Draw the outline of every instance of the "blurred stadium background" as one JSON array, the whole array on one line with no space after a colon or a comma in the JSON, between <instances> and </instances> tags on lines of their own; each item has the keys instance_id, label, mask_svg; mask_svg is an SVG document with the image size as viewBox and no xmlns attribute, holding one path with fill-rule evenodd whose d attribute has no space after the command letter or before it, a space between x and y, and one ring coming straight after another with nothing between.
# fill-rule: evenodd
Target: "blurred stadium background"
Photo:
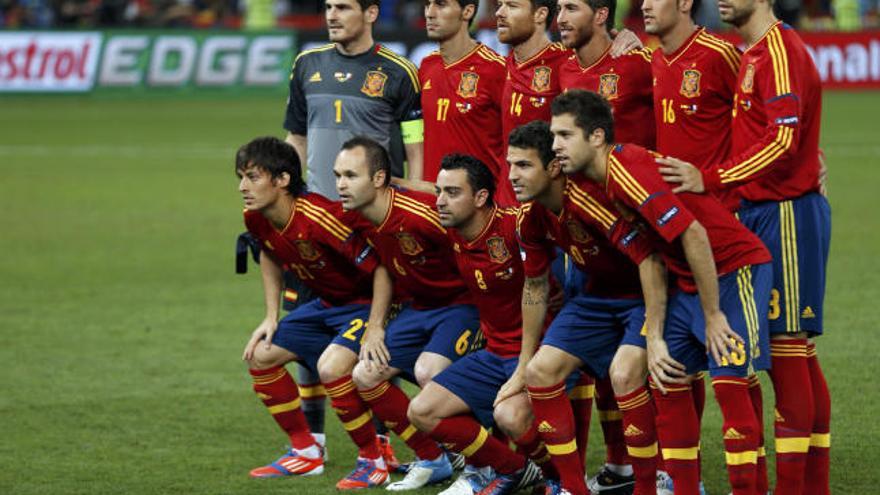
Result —
<instances>
[{"instance_id":1,"label":"blurred stadium background","mask_svg":"<svg viewBox=\"0 0 880 495\"><path fill-rule=\"evenodd\" d=\"M0 494L198 493L334 493L333 482L350 469L354 452L335 419L327 419L331 460L326 476L306 479L249 480L247 471L277 456L285 442L253 394L240 355L247 336L263 314L258 275L233 275L233 240L242 227L232 159L235 148L257 135L281 135L288 69L297 51L324 40L322 0L164 1L0 0L0 360ZM834 212L834 232L827 301L827 334L818 344L833 394L832 489L837 495L879 492L878 359L880 221L876 212L880 157L877 120L880 110L880 40L876 0L777 0L784 17L800 27L824 80L822 145L829 165L829 193ZM417 62L432 49L422 33L421 1L385 1L376 38ZM717 408L709 406L704 426L704 474L710 495L727 494ZM500 50L492 29L492 2L483 1L479 39ZM637 0L619 14L619 25L641 30ZM591 473L601 460L601 432L594 427L589 458ZM722 28L710 14L702 22Z\"/></svg>"}]
</instances>

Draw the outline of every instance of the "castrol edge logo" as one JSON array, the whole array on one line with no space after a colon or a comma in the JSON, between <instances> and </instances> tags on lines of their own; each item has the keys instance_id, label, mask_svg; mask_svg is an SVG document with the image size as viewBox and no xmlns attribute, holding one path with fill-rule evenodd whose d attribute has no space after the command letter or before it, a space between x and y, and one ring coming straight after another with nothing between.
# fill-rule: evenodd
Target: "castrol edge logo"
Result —
<instances>
[{"instance_id":1,"label":"castrol edge logo","mask_svg":"<svg viewBox=\"0 0 880 495\"><path fill-rule=\"evenodd\" d=\"M101 50L102 37L100 33L32 33L0 33L0 91L89 91L94 84Z\"/></svg>"}]
</instances>

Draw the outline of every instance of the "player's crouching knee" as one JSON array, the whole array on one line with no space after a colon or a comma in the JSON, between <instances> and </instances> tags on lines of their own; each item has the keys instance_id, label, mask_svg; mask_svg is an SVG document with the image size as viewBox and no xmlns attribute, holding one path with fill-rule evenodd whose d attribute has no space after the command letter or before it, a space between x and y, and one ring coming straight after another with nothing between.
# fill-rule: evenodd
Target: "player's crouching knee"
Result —
<instances>
[{"instance_id":1,"label":"player's crouching knee","mask_svg":"<svg viewBox=\"0 0 880 495\"><path fill-rule=\"evenodd\" d=\"M609 376L615 394L620 395L628 394L646 383L646 378L641 369L637 366L632 366L627 362L619 360L615 360L611 365L609 371Z\"/></svg>"},{"instance_id":2,"label":"player's crouching knee","mask_svg":"<svg viewBox=\"0 0 880 495\"><path fill-rule=\"evenodd\" d=\"M557 368L552 364L542 359L535 357L528 363L526 370L526 383L531 386L546 387L552 386L562 380L556 380Z\"/></svg>"},{"instance_id":3,"label":"player's crouching knee","mask_svg":"<svg viewBox=\"0 0 880 495\"><path fill-rule=\"evenodd\" d=\"M533 419L533 415L528 407L511 407L506 405L506 401L496 406L493 412L493 416L497 425L505 434L514 439L521 437L525 434Z\"/></svg>"},{"instance_id":4,"label":"player's crouching knee","mask_svg":"<svg viewBox=\"0 0 880 495\"><path fill-rule=\"evenodd\" d=\"M432 409L428 401L421 398L421 395L414 397L410 403L407 413L408 418L412 425L421 431L428 432L432 431L440 420L432 416Z\"/></svg>"},{"instance_id":5,"label":"player's crouching knee","mask_svg":"<svg viewBox=\"0 0 880 495\"><path fill-rule=\"evenodd\" d=\"M329 349L321 355L317 364L318 372L322 382L326 383L335 381L343 377L353 373L353 369L357 363L357 359L354 354L346 355L346 351L337 351Z\"/></svg>"},{"instance_id":6,"label":"player's crouching knee","mask_svg":"<svg viewBox=\"0 0 880 495\"><path fill-rule=\"evenodd\" d=\"M381 374L374 369L370 370L367 370L363 362L358 362L355 366L352 372L352 379L356 386L360 390L367 390L375 387L381 383Z\"/></svg>"}]
</instances>

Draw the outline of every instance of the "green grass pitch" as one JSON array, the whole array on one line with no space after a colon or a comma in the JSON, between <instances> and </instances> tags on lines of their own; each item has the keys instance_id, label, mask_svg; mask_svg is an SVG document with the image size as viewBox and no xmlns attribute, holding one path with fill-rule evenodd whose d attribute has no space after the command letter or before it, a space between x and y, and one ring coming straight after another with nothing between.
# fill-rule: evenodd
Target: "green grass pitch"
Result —
<instances>
[{"instance_id":1,"label":"green grass pitch","mask_svg":"<svg viewBox=\"0 0 880 495\"><path fill-rule=\"evenodd\" d=\"M250 480L247 471L280 455L285 440L251 390L249 378L239 358L247 336L263 315L258 273L239 276L233 274L233 239L243 229L232 159L235 148L256 135L280 134L284 96L250 97L149 98L3 97L0 103L0 357L0 494L198 493L213 494L334 493L333 483L353 466L354 450L333 416L327 419L331 460L325 476L305 479ZM876 119L880 105L880 93L829 93L825 95L822 142L828 158L834 229L827 302L827 335L819 340L819 351L833 394L832 487L835 494L874 494L880 485L880 436L876 414L880 397L878 357L880 224L877 211L880 152ZM727 494L718 411L710 396L703 431L704 478L710 495ZM601 433L594 421L588 458L592 473L602 457ZM765 407L772 415L772 388L765 384Z\"/></svg>"}]
</instances>

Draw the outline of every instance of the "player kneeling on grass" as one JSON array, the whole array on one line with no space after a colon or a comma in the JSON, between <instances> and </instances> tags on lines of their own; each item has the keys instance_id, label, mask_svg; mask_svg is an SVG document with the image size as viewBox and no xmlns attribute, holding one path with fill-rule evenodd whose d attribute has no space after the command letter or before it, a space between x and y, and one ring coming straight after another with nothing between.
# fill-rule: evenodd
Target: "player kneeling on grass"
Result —
<instances>
[{"instance_id":1,"label":"player kneeling on grass","mask_svg":"<svg viewBox=\"0 0 880 495\"><path fill-rule=\"evenodd\" d=\"M453 246L433 207L435 199L432 195L399 189L390 185L390 164L387 152L376 142L368 138L354 138L343 144L334 166L339 194L345 209L359 212L363 218L363 231L384 265L388 266L394 279L394 300L402 305L400 311L386 324L372 322L365 334L360 361L355 368L354 377L358 390L374 414L414 450L419 460L411 466L404 480L390 484L388 490L410 490L450 478L453 470L451 463L435 441L412 425L407 417L409 399L399 387L388 380L399 375L424 386L438 373L471 350L478 341L479 315L455 265ZM373 307L389 303L374 298Z\"/></svg>"},{"instance_id":2,"label":"player kneeling on grass","mask_svg":"<svg viewBox=\"0 0 880 495\"><path fill-rule=\"evenodd\" d=\"M299 158L291 146L273 137L257 138L240 148L236 156L236 172L240 179L239 189L244 199L246 228L261 243L260 263L267 314L247 343L243 355L253 377L254 389L276 421L290 438L291 449L275 462L250 472L252 477L275 477L289 475L314 475L323 473L322 449L311 435L302 410L297 385L283 366L294 360L319 373L345 428L359 448L359 465L369 463L376 466L370 480L383 483L388 477L368 408L359 397L351 380L351 372L356 363L364 330L368 322L385 315L371 313L371 297L391 297L391 279L367 242L347 225L346 215L340 204L305 190ZM298 307L278 322L282 285L282 270L292 270L318 296L315 300Z\"/></svg>"},{"instance_id":3,"label":"player kneeling on grass","mask_svg":"<svg viewBox=\"0 0 880 495\"><path fill-rule=\"evenodd\" d=\"M489 466L498 474L493 480L486 479L484 470L466 471L446 493L463 494L504 494L536 481L540 471L522 455L486 431L494 425L515 441L520 451L551 470L548 453L535 428L527 395L523 391L495 404L497 394L516 369L522 341L521 295L523 286L524 272L516 235L516 209L500 209L493 204L495 180L490 169L476 158L465 155L447 155L442 162L436 185L438 196L436 202L441 223L447 228L455 250L455 262L480 312L481 331L487 342L486 348L467 355L437 375L410 404L409 417L414 425L448 448L467 456L468 464L478 468Z\"/></svg>"},{"instance_id":4,"label":"player kneeling on grass","mask_svg":"<svg viewBox=\"0 0 880 495\"><path fill-rule=\"evenodd\" d=\"M768 315L772 274L770 253L761 241L728 212L715 196L689 193L675 194L661 175L656 160L659 155L636 145L615 143L612 110L607 101L595 93L573 90L557 98L552 104L554 149L567 175L587 177L604 188L625 217L630 218L662 257L668 270L675 275L677 290L670 295L662 334L656 326L648 326L648 362L653 384L661 391L653 396L658 412L656 424L666 468L673 480L675 495L698 495L700 427L690 386L673 383L672 377L692 376L708 368L723 418L723 440L730 484L734 495L757 494L757 464L761 427L749 390L755 382L754 371L769 368Z\"/></svg>"}]
</instances>

